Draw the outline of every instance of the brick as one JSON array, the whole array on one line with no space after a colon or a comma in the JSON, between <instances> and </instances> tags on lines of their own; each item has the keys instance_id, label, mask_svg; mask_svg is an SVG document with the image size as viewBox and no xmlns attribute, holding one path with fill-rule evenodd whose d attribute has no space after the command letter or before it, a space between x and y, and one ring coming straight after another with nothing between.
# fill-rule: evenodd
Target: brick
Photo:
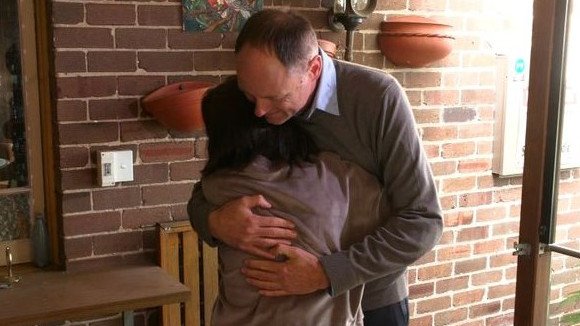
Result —
<instances>
[{"instance_id":1,"label":"brick","mask_svg":"<svg viewBox=\"0 0 580 326\"><path fill-rule=\"evenodd\" d=\"M55 56L54 63L56 72L60 73L87 72L87 67L84 52L80 51L56 51Z\"/></svg>"},{"instance_id":2,"label":"brick","mask_svg":"<svg viewBox=\"0 0 580 326\"><path fill-rule=\"evenodd\" d=\"M115 188L104 190L93 191L93 205L95 210L116 209L123 208L136 207L141 205L141 190L137 187L131 187L127 188Z\"/></svg>"},{"instance_id":3,"label":"brick","mask_svg":"<svg viewBox=\"0 0 580 326\"><path fill-rule=\"evenodd\" d=\"M432 11L444 11L447 7L447 1L445 0L409 0L409 9L413 11L419 10Z\"/></svg>"},{"instance_id":4,"label":"brick","mask_svg":"<svg viewBox=\"0 0 580 326\"><path fill-rule=\"evenodd\" d=\"M449 195L447 196L440 196L439 198L441 205L444 210L449 210L454 209L458 207L457 199L458 199L456 195Z\"/></svg>"},{"instance_id":5,"label":"brick","mask_svg":"<svg viewBox=\"0 0 580 326\"><path fill-rule=\"evenodd\" d=\"M51 16L53 24L67 24L71 25L78 24L84 22L84 7L82 3L71 3L57 2L53 2L52 5Z\"/></svg>"},{"instance_id":6,"label":"brick","mask_svg":"<svg viewBox=\"0 0 580 326\"><path fill-rule=\"evenodd\" d=\"M442 162L431 162L431 168L434 176L443 176L453 174L457 172L457 162L453 161L444 161Z\"/></svg>"},{"instance_id":7,"label":"brick","mask_svg":"<svg viewBox=\"0 0 580 326\"><path fill-rule=\"evenodd\" d=\"M127 232L111 234L99 235L94 237L94 254L98 255L136 251L142 248L142 231L136 232Z\"/></svg>"},{"instance_id":8,"label":"brick","mask_svg":"<svg viewBox=\"0 0 580 326\"><path fill-rule=\"evenodd\" d=\"M162 49L166 48L167 39L166 38L167 33L165 29L145 28L117 28L115 31L115 35L116 47L122 49Z\"/></svg>"},{"instance_id":9,"label":"brick","mask_svg":"<svg viewBox=\"0 0 580 326\"><path fill-rule=\"evenodd\" d=\"M503 235L516 234L519 232L519 223L517 222L508 222L504 223L494 224L492 228L492 235L495 236Z\"/></svg>"},{"instance_id":10,"label":"brick","mask_svg":"<svg viewBox=\"0 0 580 326\"><path fill-rule=\"evenodd\" d=\"M173 6L167 6L145 5L139 5L137 9L137 16L138 24L142 26L157 26L155 27L164 26L181 26L181 22L182 18L181 13L181 8L180 4Z\"/></svg>"},{"instance_id":11,"label":"brick","mask_svg":"<svg viewBox=\"0 0 580 326\"><path fill-rule=\"evenodd\" d=\"M54 44L55 48L112 48L114 44L113 41L112 30L109 28L90 28L84 27L80 28L76 27L54 27Z\"/></svg>"},{"instance_id":12,"label":"brick","mask_svg":"<svg viewBox=\"0 0 580 326\"><path fill-rule=\"evenodd\" d=\"M510 326L514 325L514 317L513 313L510 313L498 316L494 316L487 318L486 319L486 324L488 325L501 326ZM502 304L503 310L507 310L505 308L505 304Z\"/></svg>"},{"instance_id":13,"label":"brick","mask_svg":"<svg viewBox=\"0 0 580 326\"><path fill-rule=\"evenodd\" d=\"M475 154L476 147L474 142L460 142L458 143L448 143L442 145L442 151L441 156L444 158L456 158L463 157Z\"/></svg>"},{"instance_id":14,"label":"brick","mask_svg":"<svg viewBox=\"0 0 580 326\"><path fill-rule=\"evenodd\" d=\"M71 259L83 257L87 257L92 255L92 237L83 237L81 238L66 239L64 242L65 250L65 255L67 259Z\"/></svg>"},{"instance_id":15,"label":"brick","mask_svg":"<svg viewBox=\"0 0 580 326\"><path fill-rule=\"evenodd\" d=\"M232 50L235 48L235 44L238 34L237 32L224 32L226 33L222 33L222 44L221 42L222 49L227 49Z\"/></svg>"},{"instance_id":16,"label":"brick","mask_svg":"<svg viewBox=\"0 0 580 326\"><path fill-rule=\"evenodd\" d=\"M195 157L199 159L208 159L207 146L207 138L202 138L204 139L196 139L195 144Z\"/></svg>"},{"instance_id":17,"label":"brick","mask_svg":"<svg viewBox=\"0 0 580 326\"><path fill-rule=\"evenodd\" d=\"M119 86L118 87L119 95L136 95L141 96L147 94L160 87L165 85L165 78L162 76L119 76L118 79Z\"/></svg>"},{"instance_id":18,"label":"brick","mask_svg":"<svg viewBox=\"0 0 580 326\"><path fill-rule=\"evenodd\" d=\"M189 141L183 141L179 142L163 142L148 144L141 144L139 147L139 155L142 161L146 163L153 162L164 162L171 161L188 160L194 158L194 151L193 142Z\"/></svg>"},{"instance_id":19,"label":"brick","mask_svg":"<svg viewBox=\"0 0 580 326\"><path fill-rule=\"evenodd\" d=\"M57 119L59 122L70 121L87 121L87 110L85 101L75 100L58 100L56 108L57 112Z\"/></svg>"},{"instance_id":20,"label":"brick","mask_svg":"<svg viewBox=\"0 0 580 326\"><path fill-rule=\"evenodd\" d=\"M443 312L439 312L435 313L434 322L434 326L443 326L452 325L461 321L467 319L468 312L466 308L457 308L450 311L448 310Z\"/></svg>"},{"instance_id":21,"label":"brick","mask_svg":"<svg viewBox=\"0 0 580 326\"><path fill-rule=\"evenodd\" d=\"M480 13L483 9L484 4L477 0L450 0L449 3L449 9L453 10L454 11L463 12ZM486 18L489 16L485 16Z\"/></svg>"},{"instance_id":22,"label":"brick","mask_svg":"<svg viewBox=\"0 0 580 326\"><path fill-rule=\"evenodd\" d=\"M59 128L60 143L64 145L69 144L85 144L100 143L116 141L119 139L118 123L114 122L95 122L93 123L79 123L60 125Z\"/></svg>"},{"instance_id":23,"label":"brick","mask_svg":"<svg viewBox=\"0 0 580 326\"><path fill-rule=\"evenodd\" d=\"M120 122L121 132L121 141L128 142L138 140L164 138L168 136L167 130L160 125L156 121L150 120L144 120L140 121Z\"/></svg>"},{"instance_id":24,"label":"brick","mask_svg":"<svg viewBox=\"0 0 580 326\"><path fill-rule=\"evenodd\" d=\"M506 249L504 240L498 240L500 239L496 240L490 240L478 242L477 241L474 245L474 254L478 255L481 254L492 254L503 251Z\"/></svg>"},{"instance_id":25,"label":"brick","mask_svg":"<svg viewBox=\"0 0 580 326\"><path fill-rule=\"evenodd\" d=\"M385 59L383 55L379 53L369 53L363 52L365 53L355 53L353 62L363 65L374 67L378 67L382 66Z\"/></svg>"},{"instance_id":26,"label":"brick","mask_svg":"<svg viewBox=\"0 0 580 326\"><path fill-rule=\"evenodd\" d=\"M405 74L404 83L401 84L406 88L416 88L437 87L441 86L442 80L442 72L409 72Z\"/></svg>"},{"instance_id":27,"label":"brick","mask_svg":"<svg viewBox=\"0 0 580 326\"><path fill-rule=\"evenodd\" d=\"M471 282L473 286L482 286L500 282L501 280L502 282L503 275L501 271L488 271L490 270L479 273L476 273L471 275Z\"/></svg>"},{"instance_id":28,"label":"brick","mask_svg":"<svg viewBox=\"0 0 580 326\"><path fill-rule=\"evenodd\" d=\"M483 257L485 258L477 258L465 261L459 261L455 263L455 266L454 271L455 275L459 275L481 270L485 269L487 266L487 258Z\"/></svg>"},{"instance_id":29,"label":"brick","mask_svg":"<svg viewBox=\"0 0 580 326\"><path fill-rule=\"evenodd\" d=\"M438 278L449 277L452 275L452 264L450 263L441 264L432 266L428 266L420 268L418 274L418 281L424 281L433 280Z\"/></svg>"},{"instance_id":30,"label":"brick","mask_svg":"<svg viewBox=\"0 0 580 326\"><path fill-rule=\"evenodd\" d=\"M508 213L506 207L485 207L476 209L476 222L483 222L498 221L508 218Z\"/></svg>"},{"instance_id":31,"label":"brick","mask_svg":"<svg viewBox=\"0 0 580 326\"><path fill-rule=\"evenodd\" d=\"M144 164L134 165L134 181L130 184L141 184L162 183L166 183L169 179L169 172L168 164L164 163L158 164Z\"/></svg>"},{"instance_id":32,"label":"brick","mask_svg":"<svg viewBox=\"0 0 580 326\"><path fill-rule=\"evenodd\" d=\"M143 204L146 205L172 204L173 203L183 203L187 202L190 198L193 187L193 183L183 183L181 184L160 185L146 186L143 187Z\"/></svg>"},{"instance_id":33,"label":"brick","mask_svg":"<svg viewBox=\"0 0 580 326\"><path fill-rule=\"evenodd\" d=\"M102 213L89 213L85 214L64 216L63 221L63 230L65 236L72 236L105 232L109 232L119 230L121 223L121 216L120 212L106 212Z\"/></svg>"},{"instance_id":34,"label":"brick","mask_svg":"<svg viewBox=\"0 0 580 326\"><path fill-rule=\"evenodd\" d=\"M498 202L509 202L518 201L518 203L521 199L522 188L512 188L510 189L499 189L494 192L495 200L493 201Z\"/></svg>"},{"instance_id":35,"label":"brick","mask_svg":"<svg viewBox=\"0 0 580 326\"><path fill-rule=\"evenodd\" d=\"M122 225L124 229L135 229L139 228L143 226L150 226L156 223L161 222L166 222L170 221L170 209L167 207L149 207L151 208L146 208L130 209L124 210L122 216Z\"/></svg>"},{"instance_id":36,"label":"brick","mask_svg":"<svg viewBox=\"0 0 580 326\"><path fill-rule=\"evenodd\" d=\"M66 168L85 167L89 162L89 152L87 148L83 147L65 147L60 149L60 156L59 166L62 168Z\"/></svg>"},{"instance_id":37,"label":"brick","mask_svg":"<svg viewBox=\"0 0 580 326\"><path fill-rule=\"evenodd\" d=\"M460 259L469 257L472 253L471 246L463 244L456 244L451 247L445 248L440 248L436 250L437 254L437 261L440 262L452 261Z\"/></svg>"},{"instance_id":38,"label":"brick","mask_svg":"<svg viewBox=\"0 0 580 326\"><path fill-rule=\"evenodd\" d=\"M443 193L449 193L463 191L471 190L476 188L476 177L472 176L465 176L467 177L450 178L441 180L442 184L442 189Z\"/></svg>"},{"instance_id":39,"label":"brick","mask_svg":"<svg viewBox=\"0 0 580 326\"><path fill-rule=\"evenodd\" d=\"M95 183L95 176L92 169L83 169L79 170L61 171L61 188L64 190L70 190L85 189L92 188Z\"/></svg>"},{"instance_id":40,"label":"brick","mask_svg":"<svg viewBox=\"0 0 580 326\"><path fill-rule=\"evenodd\" d=\"M484 89L480 89L478 90L466 90L462 91L461 101L465 104L470 105L493 104L496 100L496 94L494 90Z\"/></svg>"},{"instance_id":41,"label":"brick","mask_svg":"<svg viewBox=\"0 0 580 326\"><path fill-rule=\"evenodd\" d=\"M405 90L405 92L409 101L409 103L413 106L421 106L423 105L422 98L422 91Z\"/></svg>"},{"instance_id":42,"label":"brick","mask_svg":"<svg viewBox=\"0 0 580 326\"><path fill-rule=\"evenodd\" d=\"M424 92L423 104L428 105L443 105L448 106L455 105L459 105L460 101L460 95L459 91L455 90L428 90Z\"/></svg>"},{"instance_id":43,"label":"brick","mask_svg":"<svg viewBox=\"0 0 580 326\"><path fill-rule=\"evenodd\" d=\"M480 159L464 160L460 160L458 166L458 172L463 173L470 173L488 171L491 169L491 159L487 158L482 158Z\"/></svg>"},{"instance_id":44,"label":"brick","mask_svg":"<svg viewBox=\"0 0 580 326\"><path fill-rule=\"evenodd\" d=\"M419 300L416 304L416 310L418 314L428 313L447 309L451 307L451 296L446 296L444 297L439 297L431 299Z\"/></svg>"},{"instance_id":45,"label":"brick","mask_svg":"<svg viewBox=\"0 0 580 326\"><path fill-rule=\"evenodd\" d=\"M203 49L217 49L220 47L222 40L222 33L188 33L181 30L169 30L167 39L169 48L174 49L194 49L198 50Z\"/></svg>"},{"instance_id":46,"label":"brick","mask_svg":"<svg viewBox=\"0 0 580 326\"><path fill-rule=\"evenodd\" d=\"M444 109L443 118L444 122L467 122L475 120L477 116L477 112L474 108L464 107L451 107Z\"/></svg>"},{"instance_id":47,"label":"brick","mask_svg":"<svg viewBox=\"0 0 580 326\"><path fill-rule=\"evenodd\" d=\"M405 0L394 0L392 1L377 1L376 11L377 10L399 10L406 9L407 7L407 1Z\"/></svg>"},{"instance_id":48,"label":"brick","mask_svg":"<svg viewBox=\"0 0 580 326\"><path fill-rule=\"evenodd\" d=\"M151 252L155 254L157 253L158 247L158 238L156 230L145 230L147 229L143 230L143 249L153 251ZM156 263L157 263L157 256L155 255L156 256L152 257L151 262Z\"/></svg>"},{"instance_id":49,"label":"brick","mask_svg":"<svg viewBox=\"0 0 580 326\"><path fill-rule=\"evenodd\" d=\"M138 67L148 72L172 72L193 71L193 56L191 52L138 52Z\"/></svg>"},{"instance_id":50,"label":"brick","mask_svg":"<svg viewBox=\"0 0 580 326\"><path fill-rule=\"evenodd\" d=\"M207 161L203 160L203 161L184 162L174 163L170 164L170 177L172 181L193 180L199 180L201 177L201 171L206 165Z\"/></svg>"},{"instance_id":51,"label":"brick","mask_svg":"<svg viewBox=\"0 0 580 326\"><path fill-rule=\"evenodd\" d=\"M172 218L174 221L183 220L189 220L189 217L187 211L187 204L183 203L185 204L179 204L175 205L175 204L171 206L171 214Z\"/></svg>"},{"instance_id":52,"label":"brick","mask_svg":"<svg viewBox=\"0 0 580 326\"><path fill-rule=\"evenodd\" d=\"M453 126L443 126L439 127L426 127L422 128L423 132L423 136L422 139L426 141L433 141L452 140L457 139L457 127Z\"/></svg>"},{"instance_id":53,"label":"brick","mask_svg":"<svg viewBox=\"0 0 580 326\"><path fill-rule=\"evenodd\" d=\"M235 59L234 52L232 51L225 52L221 51L196 51L194 54L194 69L197 71L225 71L229 70L231 71L235 70Z\"/></svg>"},{"instance_id":54,"label":"brick","mask_svg":"<svg viewBox=\"0 0 580 326\"><path fill-rule=\"evenodd\" d=\"M298 10L299 13L308 19L314 28L315 29L327 29L328 27L328 19L327 12L325 11L302 10L301 10ZM357 34L359 33L354 33Z\"/></svg>"},{"instance_id":55,"label":"brick","mask_svg":"<svg viewBox=\"0 0 580 326\"><path fill-rule=\"evenodd\" d=\"M425 315L427 316L416 317L416 316L411 318L409 321L409 326L432 326L433 324L433 317L430 315Z\"/></svg>"},{"instance_id":56,"label":"brick","mask_svg":"<svg viewBox=\"0 0 580 326\"><path fill-rule=\"evenodd\" d=\"M71 213L76 213L86 211L91 211L91 198L89 192L76 192L74 193L68 193L62 194L62 209L64 214Z\"/></svg>"},{"instance_id":57,"label":"brick","mask_svg":"<svg viewBox=\"0 0 580 326\"><path fill-rule=\"evenodd\" d=\"M461 210L463 211L447 212L445 213L444 222L444 227L454 227L464 225L470 225L473 221L473 211L469 210Z\"/></svg>"},{"instance_id":58,"label":"brick","mask_svg":"<svg viewBox=\"0 0 580 326\"><path fill-rule=\"evenodd\" d=\"M132 72L136 71L136 53L132 51L91 51L87 53L88 71L91 72Z\"/></svg>"},{"instance_id":59,"label":"brick","mask_svg":"<svg viewBox=\"0 0 580 326\"><path fill-rule=\"evenodd\" d=\"M502 253L497 253L496 255L490 256L490 265L492 268L499 267L504 267L508 266L513 265L517 262L517 256L512 255L512 250L507 251L503 251ZM513 243L516 241L510 241L507 247L507 248L513 248ZM514 233L515 236L518 233Z\"/></svg>"},{"instance_id":60,"label":"brick","mask_svg":"<svg viewBox=\"0 0 580 326\"><path fill-rule=\"evenodd\" d=\"M409 286L409 297L411 300L415 300L415 299L428 297L433 295L434 293L434 283L429 283L413 285Z\"/></svg>"},{"instance_id":61,"label":"brick","mask_svg":"<svg viewBox=\"0 0 580 326\"><path fill-rule=\"evenodd\" d=\"M117 88L117 82L116 77L110 76L96 76L86 77L78 76L76 77L61 77L57 78L57 94L59 98L75 98L96 97L111 96L116 94Z\"/></svg>"},{"instance_id":62,"label":"brick","mask_svg":"<svg viewBox=\"0 0 580 326\"><path fill-rule=\"evenodd\" d=\"M484 296L484 290L482 289L474 289L476 290L472 290L464 292L460 292L453 295L453 305L456 306L460 306L467 305L482 301Z\"/></svg>"},{"instance_id":63,"label":"brick","mask_svg":"<svg viewBox=\"0 0 580 326\"><path fill-rule=\"evenodd\" d=\"M459 207L472 207L486 205L491 204L491 200L492 196L491 192L481 192L477 193L473 193L465 194L459 196Z\"/></svg>"},{"instance_id":64,"label":"brick","mask_svg":"<svg viewBox=\"0 0 580 326\"><path fill-rule=\"evenodd\" d=\"M106 4L86 3L86 20L89 25L134 25L136 20L135 6L128 4Z\"/></svg>"},{"instance_id":65,"label":"brick","mask_svg":"<svg viewBox=\"0 0 580 326\"><path fill-rule=\"evenodd\" d=\"M121 266L125 266L128 264L151 264L155 262L145 252L138 252L134 253L125 253L122 255L113 255L91 259L76 260L69 260L67 263L67 272L83 272L92 271L96 269L111 268L115 268Z\"/></svg>"},{"instance_id":66,"label":"brick","mask_svg":"<svg viewBox=\"0 0 580 326\"><path fill-rule=\"evenodd\" d=\"M458 127L458 132L459 138L463 139L472 138L493 137L493 125L490 123L480 123L476 125L463 125Z\"/></svg>"},{"instance_id":67,"label":"brick","mask_svg":"<svg viewBox=\"0 0 580 326\"><path fill-rule=\"evenodd\" d=\"M420 265L429 264L435 262L435 253L434 251L430 251L419 258L414 264L420 266Z\"/></svg>"},{"instance_id":68,"label":"brick","mask_svg":"<svg viewBox=\"0 0 580 326\"><path fill-rule=\"evenodd\" d=\"M469 276L460 276L458 277L454 277L449 279L439 280L436 283L436 293L439 294L449 292L454 292L462 290L469 288Z\"/></svg>"},{"instance_id":69,"label":"brick","mask_svg":"<svg viewBox=\"0 0 580 326\"><path fill-rule=\"evenodd\" d=\"M138 99L130 98L124 98L120 99L89 100L88 110L90 120L113 120L132 119L138 117Z\"/></svg>"},{"instance_id":70,"label":"brick","mask_svg":"<svg viewBox=\"0 0 580 326\"><path fill-rule=\"evenodd\" d=\"M440 113L441 111L438 109L414 109L413 112L415 120L416 121L418 125L424 124L439 123L441 118Z\"/></svg>"},{"instance_id":71,"label":"brick","mask_svg":"<svg viewBox=\"0 0 580 326\"><path fill-rule=\"evenodd\" d=\"M493 302L487 302L482 304L471 306L469 308L469 317L471 318L475 318L483 316L490 315L494 314L500 311L501 307L501 305L500 301L495 301Z\"/></svg>"},{"instance_id":72,"label":"brick","mask_svg":"<svg viewBox=\"0 0 580 326\"><path fill-rule=\"evenodd\" d=\"M484 239L488 237L488 229L490 229L486 226L474 226L476 227L464 228L458 231L457 237L457 241L460 242L479 240Z\"/></svg>"},{"instance_id":73,"label":"brick","mask_svg":"<svg viewBox=\"0 0 580 326\"><path fill-rule=\"evenodd\" d=\"M509 283L511 284L507 284L495 286L489 286L487 298L490 299L494 299L511 296L514 296L516 291L515 290L515 283Z\"/></svg>"}]
</instances>

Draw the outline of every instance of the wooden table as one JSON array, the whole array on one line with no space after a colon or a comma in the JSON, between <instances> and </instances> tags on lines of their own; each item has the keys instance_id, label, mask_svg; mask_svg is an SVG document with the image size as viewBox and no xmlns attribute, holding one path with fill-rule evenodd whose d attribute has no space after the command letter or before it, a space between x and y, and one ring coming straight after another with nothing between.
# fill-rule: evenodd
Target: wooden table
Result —
<instances>
[{"instance_id":1,"label":"wooden table","mask_svg":"<svg viewBox=\"0 0 580 326\"><path fill-rule=\"evenodd\" d=\"M61 271L39 271L22 275L21 280L10 288L0 290L0 325L32 325L43 322L89 318L118 313L125 312L125 325L132 325L132 310L160 306L166 304L186 301L189 296L190 290L184 285L170 276L160 266L150 266L124 266L120 268L98 271L70 273Z\"/></svg>"}]
</instances>

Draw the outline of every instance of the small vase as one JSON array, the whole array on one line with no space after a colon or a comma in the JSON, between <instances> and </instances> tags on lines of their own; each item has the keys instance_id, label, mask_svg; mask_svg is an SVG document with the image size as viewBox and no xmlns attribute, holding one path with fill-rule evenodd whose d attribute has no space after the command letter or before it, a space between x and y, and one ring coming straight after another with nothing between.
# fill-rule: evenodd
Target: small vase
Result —
<instances>
[{"instance_id":1,"label":"small vase","mask_svg":"<svg viewBox=\"0 0 580 326\"><path fill-rule=\"evenodd\" d=\"M33 260L34 264L38 267L44 267L48 265L50 261L49 253L49 245L47 228L45 219L42 215L38 215L35 219L31 236L33 247Z\"/></svg>"}]
</instances>

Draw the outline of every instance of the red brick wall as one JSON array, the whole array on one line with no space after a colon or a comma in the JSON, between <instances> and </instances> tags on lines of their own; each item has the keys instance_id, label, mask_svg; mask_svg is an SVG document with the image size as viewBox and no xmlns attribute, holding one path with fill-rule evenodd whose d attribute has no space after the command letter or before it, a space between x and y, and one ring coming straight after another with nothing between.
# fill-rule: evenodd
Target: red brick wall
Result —
<instances>
[{"instance_id":1,"label":"red brick wall","mask_svg":"<svg viewBox=\"0 0 580 326\"><path fill-rule=\"evenodd\" d=\"M60 161L65 252L68 269L79 269L152 257L155 253L153 226L155 222L187 219L185 204L205 162L205 139L202 134L173 134L144 113L138 101L142 96L163 85L182 80L206 80L217 82L224 76L234 73L233 56L234 33L186 33L181 31L180 0L124 1L53 0L53 17ZM518 233L520 206L521 178L498 179L491 174L495 101L495 53L487 42L490 33L510 28L509 17L502 14L496 1L472 0L402 0L390 1L380 0L377 9L356 34L354 61L383 69L396 77L407 91L435 174L445 212L445 230L440 245L409 270L412 325L511 325L513 315L516 261L511 252ZM443 60L421 69L398 68L386 61L378 49L376 39L379 23L391 14L417 14L432 17L455 26L456 42L453 52ZM104 149L128 149L134 152L135 180L107 188L97 187L95 179L95 152ZM317 1L266 1L268 5L291 5L309 18L321 37L344 45L345 33L331 33L326 26L326 12ZM571 192L578 188L578 173L571 172L567 181L573 185ZM571 196L569 210L580 210L578 196Z\"/></svg>"}]
</instances>

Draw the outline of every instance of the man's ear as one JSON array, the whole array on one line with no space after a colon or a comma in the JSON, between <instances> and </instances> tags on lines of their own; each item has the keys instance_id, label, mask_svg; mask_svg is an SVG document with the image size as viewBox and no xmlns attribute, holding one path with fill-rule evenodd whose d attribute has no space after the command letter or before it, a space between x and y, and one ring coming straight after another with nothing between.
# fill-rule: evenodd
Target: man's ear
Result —
<instances>
[{"instance_id":1,"label":"man's ear","mask_svg":"<svg viewBox=\"0 0 580 326\"><path fill-rule=\"evenodd\" d=\"M322 57L319 55L317 55L311 59L309 63L308 72L309 75L312 80L316 80L320 77L322 70Z\"/></svg>"}]
</instances>

